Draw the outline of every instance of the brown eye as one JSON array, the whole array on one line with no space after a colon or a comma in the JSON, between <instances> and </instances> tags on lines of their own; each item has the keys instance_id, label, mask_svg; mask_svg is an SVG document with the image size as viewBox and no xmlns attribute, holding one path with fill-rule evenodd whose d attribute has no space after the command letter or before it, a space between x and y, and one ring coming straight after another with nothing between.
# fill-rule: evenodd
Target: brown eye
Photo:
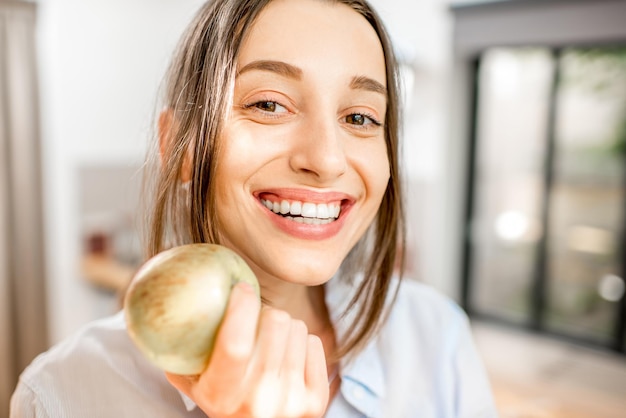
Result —
<instances>
[{"instance_id":1,"label":"brown eye","mask_svg":"<svg viewBox=\"0 0 626 418\"><path fill-rule=\"evenodd\" d=\"M255 107L256 107L264 111L269 112L275 112L277 107L277 102L267 101L256 102Z\"/></svg>"},{"instance_id":2,"label":"brown eye","mask_svg":"<svg viewBox=\"0 0 626 418\"><path fill-rule=\"evenodd\" d=\"M346 122L351 124L358 125L364 125L366 122L366 118L364 115L358 114L351 114L346 117Z\"/></svg>"},{"instance_id":3,"label":"brown eye","mask_svg":"<svg viewBox=\"0 0 626 418\"><path fill-rule=\"evenodd\" d=\"M246 109L250 109L257 110L264 113L269 114L278 114L287 113L288 111L284 106L279 103L275 101L269 100L261 100L259 101L250 103L243 106Z\"/></svg>"},{"instance_id":4,"label":"brown eye","mask_svg":"<svg viewBox=\"0 0 626 418\"><path fill-rule=\"evenodd\" d=\"M382 124L372 117L367 115L358 113L347 115L345 119L346 123L353 125L360 126L366 126L370 125L379 126Z\"/></svg>"}]
</instances>

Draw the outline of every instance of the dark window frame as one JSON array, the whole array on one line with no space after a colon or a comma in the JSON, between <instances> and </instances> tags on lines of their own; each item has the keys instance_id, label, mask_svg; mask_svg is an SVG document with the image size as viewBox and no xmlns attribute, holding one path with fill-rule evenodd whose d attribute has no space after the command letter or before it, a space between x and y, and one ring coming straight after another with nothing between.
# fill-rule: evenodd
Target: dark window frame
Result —
<instances>
[{"instance_id":1,"label":"dark window frame","mask_svg":"<svg viewBox=\"0 0 626 418\"><path fill-rule=\"evenodd\" d=\"M478 78L481 54L492 47L543 47L552 50L557 61L562 49L573 47L626 45L626 2L619 0L509 0L454 4L450 7L454 18L454 60L456 80L456 91L462 102L457 108L456 121L459 126L456 141L463 141L466 155L465 166L460 168L457 174L460 181L464 183L464 204L462 210L462 247L460 256L461 304L470 316L508 324L512 326L520 326L502 318L482 313L474 309L471 298L472 280L470 276L472 259L471 226L473 218L477 142ZM583 345L598 346L597 341L546 330L543 325L543 316L547 295L547 282L545 278L548 233L546 230L539 244L532 287L531 317L526 325L527 329L548 334ZM554 120L556 113L556 88L558 84L559 66L555 65L552 83L544 174L543 201L541 211L544 224L548 228L549 201L554 159ZM609 348L621 354L626 354L625 338L626 328L626 297L622 297L618 307L612 342ZM621 236L620 251L622 255L622 277L626 277L626 218ZM626 174L623 182L626 189Z\"/></svg>"}]
</instances>

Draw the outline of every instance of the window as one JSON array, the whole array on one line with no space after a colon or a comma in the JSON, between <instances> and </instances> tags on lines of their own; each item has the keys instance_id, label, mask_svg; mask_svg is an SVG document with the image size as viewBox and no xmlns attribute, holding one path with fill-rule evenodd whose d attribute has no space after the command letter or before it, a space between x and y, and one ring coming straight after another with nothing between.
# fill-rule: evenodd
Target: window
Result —
<instances>
[{"instance_id":1,"label":"window","mask_svg":"<svg viewBox=\"0 0 626 418\"><path fill-rule=\"evenodd\" d=\"M460 6L455 8L457 65L464 73L470 99L464 112L467 119L464 140L468 142L466 181L465 238L463 257L463 304L469 313L625 352L626 300L624 296L626 272L626 29L614 16L626 16L626 3L613 1L512 1ZM578 26L581 17L587 24Z\"/></svg>"}]
</instances>

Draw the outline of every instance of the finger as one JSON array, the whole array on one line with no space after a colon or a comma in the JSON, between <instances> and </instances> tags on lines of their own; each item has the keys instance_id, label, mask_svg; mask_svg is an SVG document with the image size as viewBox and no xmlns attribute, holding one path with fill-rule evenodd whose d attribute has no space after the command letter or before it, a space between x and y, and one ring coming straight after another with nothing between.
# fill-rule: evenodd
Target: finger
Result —
<instances>
[{"instance_id":1,"label":"finger","mask_svg":"<svg viewBox=\"0 0 626 418\"><path fill-rule=\"evenodd\" d=\"M329 399L329 389L327 368L323 345L319 337L312 335L308 335L307 342L307 349L305 367L305 382L309 396L307 404L310 413L317 416L321 416L326 409Z\"/></svg>"},{"instance_id":2,"label":"finger","mask_svg":"<svg viewBox=\"0 0 626 418\"><path fill-rule=\"evenodd\" d=\"M249 375L247 381L252 389L252 395L248 406L252 412L251 416L270 417L280 416L279 411L283 396L284 388L280 379L280 372L288 340L291 320L290 316L284 311L264 306L261 313L257 340Z\"/></svg>"},{"instance_id":3,"label":"finger","mask_svg":"<svg viewBox=\"0 0 626 418\"><path fill-rule=\"evenodd\" d=\"M236 397L241 396L240 390L232 390L240 387L250 362L254 348L260 309L260 301L249 284L241 283L233 287L223 321L218 332L213 352L208 367L200 378L199 385L203 395L214 402L225 404L236 402Z\"/></svg>"},{"instance_id":4,"label":"finger","mask_svg":"<svg viewBox=\"0 0 626 418\"><path fill-rule=\"evenodd\" d=\"M258 333L254 355L254 372L257 377L267 374L274 377L278 377L284 357L289 336L291 319L287 312L269 307L264 307L261 312L258 329Z\"/></svg>"},{"instance_id":5,"label":"finger","mask_svg":"<svg viewBox=\"0 0 626 418\"><path fill-rule=\"evenodd\" d=\"M305 368L308 339L308 331L305 323L300 320L291 320L288 341L281 372L286 378L300 380L304 385L304 372Z\"/></svg>"},{"instance_id":6,"label":"finger","mask_svg":"<svg viewBox=\"0 0 626 418\"><path fill-rule=\"evenodd\" d=\"M307 349L308 331L304 322L299 320L292 320L291 322L288 343L281 371L281 376L285 395L283 400L284 406L284 412L283 416L293 417L300 416L306 412L307 395L305 384L305 369Z\"/></svg>"}]
</instances>

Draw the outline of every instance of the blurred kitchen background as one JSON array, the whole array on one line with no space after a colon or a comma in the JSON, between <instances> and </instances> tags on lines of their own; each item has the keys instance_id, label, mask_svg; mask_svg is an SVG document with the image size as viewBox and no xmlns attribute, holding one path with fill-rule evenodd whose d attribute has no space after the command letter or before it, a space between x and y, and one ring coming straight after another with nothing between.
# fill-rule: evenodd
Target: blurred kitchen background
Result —
<instances>
[{"instance_id":1,"label":"blurred kitchen background","mask_svg":"<svg viewBox=\"0 0 626 418\"><path fill-rule=\"evenodd\" d=\"M478 345L490 375L501 417L626 417L626 145L626 0L510 0L506 1L372 0L391 32L402 66L405 106L403 142L409 222L409 276L433 286L458 301L470 315ZM119 294L142 259L137 223L142 164L153 125L158 88L174 44L202 0L0 0L0 371L0 416L5 415L18 374L39 353L87 323L119 309Z\"/></svg>"}]
</instances>

